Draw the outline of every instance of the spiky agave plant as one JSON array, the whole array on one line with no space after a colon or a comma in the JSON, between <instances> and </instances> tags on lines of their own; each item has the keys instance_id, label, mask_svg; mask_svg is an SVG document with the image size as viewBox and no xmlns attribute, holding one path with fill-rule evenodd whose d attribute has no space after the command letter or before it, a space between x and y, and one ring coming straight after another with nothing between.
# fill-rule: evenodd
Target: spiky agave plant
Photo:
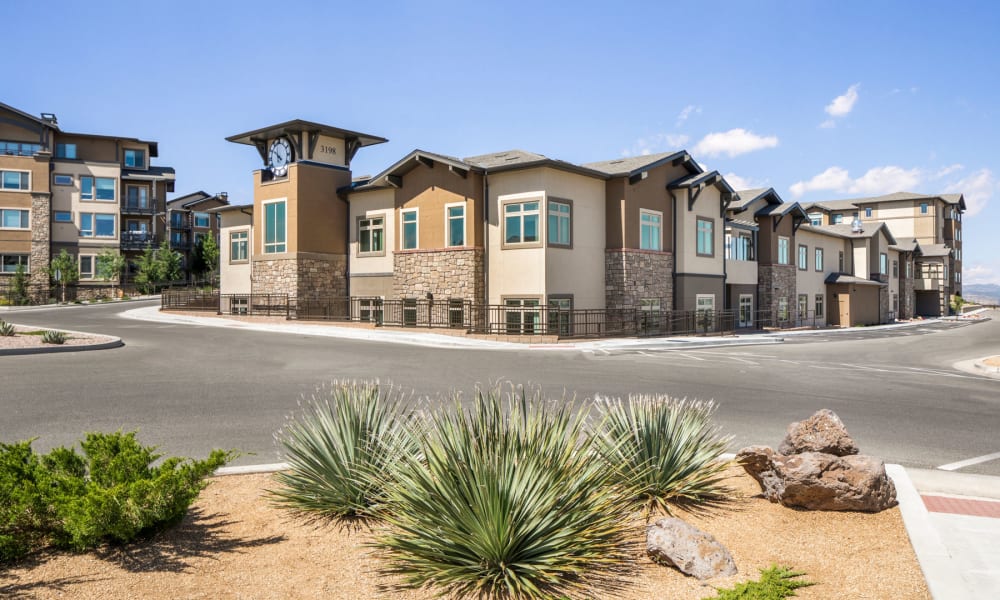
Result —
<instances>
[{"instance_id":1,"label":"spiky agave plant","mask_svg":"<svg viewBox=\"0 0 1000 600\"><path fill-rule=\"evenodd\" d=\"M275 436L285 454L290 469L274 474L279 487L268 491L272 501L308 519L375 520L385 497L386 487L392 479L395 466L404 459L416 460L419 447L417 442L415 412L408 406L407 397L400 389L374 382L334 382L329 388L321 387L303 407L302 414L291 418Z\"/></svg>"},{"instance_id":2,"label":"spiky agave plant","mask_svg":"<svg viewBox=\"0 0 1000 600\"><path fill-rule=\"evenodd\" d=\"M0 318L0 336L5 337L14 336L16 332L14 325L5 321Z\"/></svg>"},{"instance_id":3,"label":"spiky agave plant","mask_svg":"<svg viewBox=\"0 0 1000 600\"><path fill-rule=\"evenodd\" d=\"M597 403L605 415L600 428L598 451L619 483L630 486L633 491L632 506L645 512L647 518L657 512L670 513L672 505L693 510L717 507L729 500L733 492L724 482L724 472L731 464L719 458L726 450L732 437L721 435L719 428L711 424L716 405L710 401L694 401L672 399L664 395L631 395L627 400L600 398Z\"/></svg>"},{"instance_id":4,"label":"spiky agave plant","mask_svg":"<svg viewBox=\"0 0 1000 600\"><path fill-rule=\"evenodd\" d=\"M385 571L400 577L403 586L418 587L429 585L444 593L491 598L536 598L592 596L594 587L614 585L630 548L622 504L624 494L608 482L608 470L592 451L593 438L585 428L589 411L574 402L543 402L539 392L512 386L504 395L497 385L484 393L481 389L467 410L456 401L451 410L443 409L433 413L422 441L424 461L407 458L389 492L388 531L375 542L386 558Z\"/></svg>"}]
</instances>

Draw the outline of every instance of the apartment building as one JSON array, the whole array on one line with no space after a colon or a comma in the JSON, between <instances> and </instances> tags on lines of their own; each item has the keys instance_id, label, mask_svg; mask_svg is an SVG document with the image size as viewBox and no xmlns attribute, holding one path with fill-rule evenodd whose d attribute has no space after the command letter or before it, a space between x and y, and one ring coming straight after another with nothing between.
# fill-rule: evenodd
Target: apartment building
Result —
<instances>
[{"instance_id":1,"label":"apartment building","mask_svg":"<svg viewBox=\"0 0 1000 600\"><path fill-rule=\"evenodd\" d=\"M150 160L158 156L158 143L136 138L67 132L60 129L56 115L45 113L37 117L0 103L0 245L1 277L8 277L21 263L27 268L32 285L47 286L49 259L64 249L78 260L80 275L79 298L103 292L104 282L98 282L96 257L107 249L132 257L164 230L164 207L167 193L173 191L175 176L173 168L153 166Z\"/></svg>"},{"instance_id":2,"label":"apartment building","mask_svg":"<svg viewBox=\"0 0 1000 600\"><path fill-rule=\"evenodd\" d=\"M199 244L205 237L210 235L218 241L220 217L209 210L229 205L227 193L209 194L202 190L172 199L166 203L166 238L171 249L181 254L185 280L192 281L196 274L192 270L195 252Z\"/></svg>"}]
</instances>

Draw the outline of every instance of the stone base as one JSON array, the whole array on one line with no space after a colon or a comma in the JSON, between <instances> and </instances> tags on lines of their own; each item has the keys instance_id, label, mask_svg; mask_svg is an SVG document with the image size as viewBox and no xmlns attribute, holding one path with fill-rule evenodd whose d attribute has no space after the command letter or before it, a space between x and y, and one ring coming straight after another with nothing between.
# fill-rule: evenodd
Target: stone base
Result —
<instances>
[{"instance_id":1,"label":"stone base","mask_svg":"<svg viewBox=\"0 0 1000 600\"><path fill-rule=\"evenodd\" d=\"M343 255L330 255L306 253L289 255L284 255L280 258L254 259L252 265L252 293L257 294L286 294L291 298L299 299L323 297L347 297L347 257Z\"/></svg>"},{"instance_id":2,"label":"stone base","mask_svg":"<svg viewBox=\"0 0 1000 600\"><path fill-rule=\"evenodd\" d=\"M457 248L459 249L402 251L394 253L393 294L398 298L426 298L429 293L436 299L461 299L477 304L485 304L484 281L484 252L482 248Z\"/></svg>"},{"instance_id":3,"label":"stone base","mask_svg":"<svg viewBox=\"0 0 1000 600\"><path fill-rule=\"evenodd\" d=\"M796 287L796 267L792 265L759 265L758 274L759 310L777 319L779 308L779 301L782 297L787 300L788 314L792 315L797 306Z\"/></svg>"},{"instance_id":4,"label":"stone base","mask_svg":"<svg viewBox=\"0 0 1000 600\"><path fill-rule=\"evenodd\" d=\"M639 307L643 299L659 299L661 310L673 310L673 253L630 249L607 249L605 253L605 272L606 306L610 309L630 308Z\"/></svg>"}]
</instances>

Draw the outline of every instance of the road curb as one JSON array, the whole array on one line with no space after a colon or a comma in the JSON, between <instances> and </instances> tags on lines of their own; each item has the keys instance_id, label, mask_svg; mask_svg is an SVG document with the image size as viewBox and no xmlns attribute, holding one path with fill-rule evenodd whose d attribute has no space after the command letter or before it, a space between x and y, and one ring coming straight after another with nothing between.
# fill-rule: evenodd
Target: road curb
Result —
<instances>
[{"instance_id":1,"label":"road curb","mask_svg":"<svg viewBox=\"0 0 1000 600\"><path fill-rule=\"evenodd\" d=\"M215 476L241 475L265 473L271 473L290 469L290 463L282 462L278 463L221 467L214 472Z\"/></svg>"},{"instance_id":2,"label":"road curb","mask_svg":"<svg viewBox=\"0 0 1000 600\"><path fill-rule=\"evenodd\" d=\"M0 356L25 355L31 355L68 352L81 352L86 351L110 349L124 346L124 342L119 337L109 336L95 333L51 328L50 330L63 332L68 334L72 334L92 336L100 336L108 339L107 341L93 344L65 346L65 345L46 344L40 347L15 348L7 349L0 349Z\"/></svg>"},{"instance_id":3,"label":"road curb","mask_svg":"<svg viewBox=\"0 0 1000 600\"><path fill-rule=\"evenodd\" d=\"M912 547L916 555L929 590L933 598L940 600L952 598L967 598L973 596L973 590L969 589L959 570L953 563L952 558L930 520L929 514L917 490L906 471L900 464L886 464L885 469L895 486L901 515Z\"/></svg>"}]
</instances>

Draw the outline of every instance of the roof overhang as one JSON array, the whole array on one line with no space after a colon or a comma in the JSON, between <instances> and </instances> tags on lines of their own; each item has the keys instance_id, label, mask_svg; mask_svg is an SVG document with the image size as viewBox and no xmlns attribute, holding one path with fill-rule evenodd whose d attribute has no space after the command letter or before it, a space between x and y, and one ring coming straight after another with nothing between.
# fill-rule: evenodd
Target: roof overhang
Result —
<instances>
[{"instance_id":1,"label":"roof overhang","mask_svg":"<svg viewBox=\"0 0 1000 600\"><path fill-rule=\"evenodd\" d=\"M285 122L227 137L226 140L231 142L249 145L253 145L284 135L303 132L316 133L350 141L355 140L361 148L367 146L388 142L386 138L299 119Z\"/></svg>"}]
</instances>

